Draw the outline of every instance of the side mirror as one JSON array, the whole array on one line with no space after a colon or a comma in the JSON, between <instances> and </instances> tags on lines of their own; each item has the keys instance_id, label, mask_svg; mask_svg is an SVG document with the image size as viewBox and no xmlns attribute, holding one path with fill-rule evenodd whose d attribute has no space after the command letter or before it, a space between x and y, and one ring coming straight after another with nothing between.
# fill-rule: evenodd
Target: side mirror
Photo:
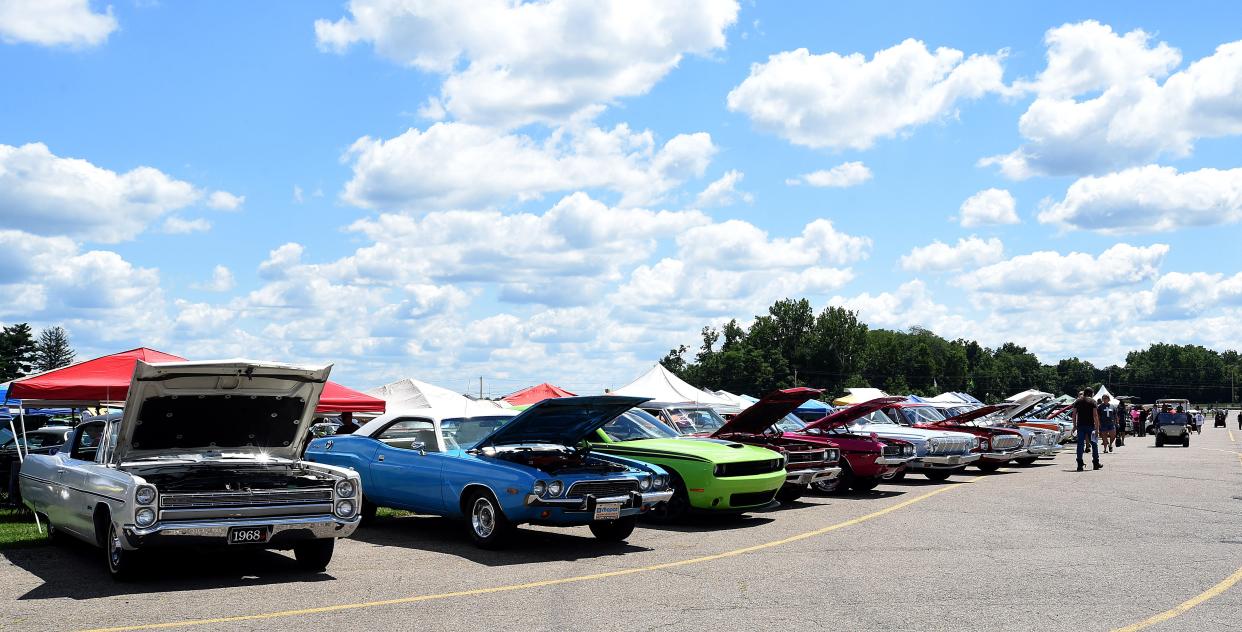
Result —
<instances>
[{"instance_id":1,"label":"side mirror","mask_svg":"<svg viewBox=\"0 0 1242 632\"><path fill-rule=\"evenodd\" d=\"M421 457L426 455L426 442L415 442L411 444L410 449L418 451Z\"/></svg>"}]
</instances>

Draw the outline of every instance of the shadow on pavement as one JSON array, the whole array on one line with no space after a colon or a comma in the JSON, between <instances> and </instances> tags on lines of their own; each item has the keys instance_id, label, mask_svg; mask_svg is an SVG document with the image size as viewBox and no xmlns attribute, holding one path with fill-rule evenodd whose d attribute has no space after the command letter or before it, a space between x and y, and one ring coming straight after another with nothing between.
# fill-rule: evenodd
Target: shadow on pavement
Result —
<instances>
[{"instance_id":1,"label":"shadow on pavement","mask_svg":"<svg viewBox=\"0 0 1242 632\"><path fill-rule=\"evenodd\" d=\"M1 552L7 561L39 578L44 583L17 598L23 600L65 598L82 600L142 593L208 590L219 588L303 582L321 582L336 580L331 574L307 572L297 568L291 556L268 550L176 549L164 549L144 560L138 580L123 583L113 580L105 567L102 550L76 540L68 540L62 544L8 550Z\"/></svg>"},{"instance_id":2,"label":"shadow on pavement","mask_svg":"<svg viewBox=\"0 0 1242 632\"><path fill-rule=\"evenodd\" d=\"M861 492L853 491L841 491L830 493L812 492L813 497L831 500L862 501L890 498L908 493L904 491L897 491L873 489L868 491Z\"/></svg>"},{"instance_id":3,"label":"shadow on pavement","mask_svg":"<svg viewBox=\"0 0 1242 632\"><path fill-rule=\"evenodd\" d=\"M651 549L626 543L611 543L598 540L585 528L576 527L556 532L519 527L505 548L498 550L484 550L477 547L470 538L463 521L431 516L412 515L397 517L382 517L356 531L351 539L378 546L423 550L457 556L485 566L504 566L540 563L552 561L568 561L617 556ZM645 528L646 524L640 523L638 529Z\"/></svg>"},{"instance_id":4,"label":"shadow on pavement","mask_svg":"<svg viewBox=\"0 0 1242 632\"><path fill-rule=\"evenodd\" d=\"M641 523L641 528L664 531L685 532L726 531L759 527L773 522L774 518L757 516L752 514L691 515L675 521L667 522L646 521Z\"/></svg>"}]
</instances>

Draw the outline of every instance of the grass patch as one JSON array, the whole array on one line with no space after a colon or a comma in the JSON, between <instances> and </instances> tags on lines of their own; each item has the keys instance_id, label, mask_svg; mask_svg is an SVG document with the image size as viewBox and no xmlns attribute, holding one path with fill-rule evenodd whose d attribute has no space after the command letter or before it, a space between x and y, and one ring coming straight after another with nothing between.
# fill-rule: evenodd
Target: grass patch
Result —
<instances>
[{"instance_id":1,"label":"grass patch","mask_svg":"<svg viewBox=\"0 0 1242 632\"><path fill-rule=\"evenodd\" d=\"M378 507L376 513L377 518L399 518L408 517L416 515L414 512L384 507Z\"/></svg>"},{"instance_id":2,"label":"grass patch","mask_svg":"<svg viewBox=\"0 0 1242 632\"><path fill-rule=\"evenodd\" d=\"M5 549L37 545L43 543L47 537L36 527L33 515L26 511L3 509L0 513L0 549Z\"/></svg>"}]
</instances>

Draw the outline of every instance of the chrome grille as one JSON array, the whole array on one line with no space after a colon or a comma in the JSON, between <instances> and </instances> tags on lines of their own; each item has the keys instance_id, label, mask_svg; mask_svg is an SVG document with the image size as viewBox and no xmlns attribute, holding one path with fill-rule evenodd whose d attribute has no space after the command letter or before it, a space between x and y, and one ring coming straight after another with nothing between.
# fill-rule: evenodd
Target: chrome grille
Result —
<instances>
[{"instance_id":1,"label":"chrome grille","mask_svg":"<svg viewBox=\"0 0 1242 632\"><path fill-rule=\"evenodd\" d=\"M941 437L933 439L929 443L929 454L936 455L947 455L964 454L969 453L973 446L973 440L962 438L947 438Z\"/></svg>"},{"instance_id":2,"label":"chrome grille","mask_svg":"<svg viewBox=\"0 0 1242 632\"><path fill-rule=\"evenodd\" d=\"M590 495L598 497L606 497L626 495L639 489L638 481L631 479L622 479L618 480L590 481L581 481L573 483L566 494L567 498L580 498Z\"/></svg>"},{"instance_id":3,"label":"chrome grille","mask_svg":"<svg viewBox=\"0 0 1242 632\"><path fill-rule=\"evenodd\" d=\"M292 504L323 503L332 503L332 490L328 487L318 489L284 490L268 490L225 492L187 493L169 493L160 495L160 506L165 509L196 508L250 507Z\"/></svg>"},{"instance_id":4,"label":"chrome grille","mask_svg":"<svg viewBox=\"0 0 1242 632\"><path fill-rule=\"evenodd\" d=\"M788 464L812 462L819 462L825 460L826 456L826 450L819 450L797 451L790 451L786 453Z\"/></svg>"},{"instance_id":5,"label":"chrome grille","mask_svg":"<svg viewBox=\"0 0 1242 632\"><path fill-rule=\"evenodd\" d=\"M1007 434L1003 435L995 436L992 441L992 444L995 449L1010 449L1020 447L1022 443L1021 437Z\"/></svg>"}]
</instances>

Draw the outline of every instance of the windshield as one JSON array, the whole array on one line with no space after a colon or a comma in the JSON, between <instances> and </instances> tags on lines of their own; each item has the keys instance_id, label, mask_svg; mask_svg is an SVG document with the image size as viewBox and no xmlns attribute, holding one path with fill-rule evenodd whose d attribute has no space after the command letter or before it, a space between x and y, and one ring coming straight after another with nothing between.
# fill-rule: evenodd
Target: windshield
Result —
<instances>
[{"instance_id":1,"label":"windshield","mask_svg":"<svg viewBox=\"0 0 1242 632\"><path fill-rule=\"evenodd\" d=\"M938 410L929 406L918 406L916 407L903 407L897 409L901 416L904 425L912 425L930 423L941 421L947 418Z\"/></svg>"},{"instance_id":2,"label":"windshield","mask_svg":"<svg viewBox=\"0 0 1242 632\"><path fill-rule=\"evenodd\" d=\"M1156 415L1156 425L1174 425L1179 424L1184 425L1188 422L1188 418L1185 413L1161 412Z\"/></svg>"},{"instance_id":3,"label":"windshield","mask_svg":"<svg viewBox=\"0 0 1242 632\"><path fill-rule=\"evenodd\" d=\"M604 426L603 431L612 441L625 441L645 439L658 439L679 438L679 434L655 417L644 411L635 409L627 412Z\"/></svg>"},{"instance_id":4,"label":"windshield","mask_svg":"<svg viewBox=\"0 0 1242 632\"><path fill-rule=\"evenodd\" d=\"M777 429L782 432L795 432L802 431L806 424L792 412L779 420L774 424Z\"/></svg>"},{"instance_id":5,"label":"windshield","mask_svg":"<svg viewBox=\"0 0 1242 632\"><path fill-rule=\"evenodd\" d=\"M446 449L450 450L459 449L470 449L476 446L479 442L514 418L513 416L482 416L466 418L449 418L441 420L441 427Z\"/></svg>"},{"instance_id":6,"label":"windshield","mask_svg":"<svg viewBox=\"0 0 1242 632\"><path fill-rule=\"evenodd\" d=\"M887 415L883 412L878 410L870 413L852 422L852 425L871 424L881 424L896 425L894 421Z\"/></svg>"},{"instance_id":7,"label":"windshield","mask_svg":"<svg viewBox=\"0 0 1242 632\"><path fill-rule=\"evenodd\" d=\"M669 426L682 435L714 432L725 425L725 420L711 408L681 408L669 407L663 411Z\"/></svg>"}]
</instances>

